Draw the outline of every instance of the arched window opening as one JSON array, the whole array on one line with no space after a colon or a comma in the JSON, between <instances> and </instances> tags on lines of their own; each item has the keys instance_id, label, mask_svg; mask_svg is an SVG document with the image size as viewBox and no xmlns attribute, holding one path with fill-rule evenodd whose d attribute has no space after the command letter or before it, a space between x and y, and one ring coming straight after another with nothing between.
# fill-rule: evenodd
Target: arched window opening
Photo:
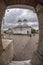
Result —
<instances>
[{"instance_id":1,"label":"arched window opening","mask_svg":"<svg viewBox=\"0 0 43 65\"><path fill-rule=\"evenodd\" d=\"M6 39L13 40L14 50L14 56L15 56L13 60L28 60L32 58L33 52L37 50L38 43L39 37L39 27L38 18L36 13L33 7L33 10L31 7L27 8L23 7L13 7L15 6L11 7L11 6L7 8L5 12L5 16L3 17L1 30L2 38L2 39Z\"/></svg>"}]
</instances>

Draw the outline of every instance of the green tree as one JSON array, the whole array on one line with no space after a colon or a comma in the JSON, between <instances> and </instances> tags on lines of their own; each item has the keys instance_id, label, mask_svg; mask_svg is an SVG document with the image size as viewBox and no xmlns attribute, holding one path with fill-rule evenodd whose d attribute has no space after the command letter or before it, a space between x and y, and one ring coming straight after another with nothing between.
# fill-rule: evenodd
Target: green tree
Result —
<instances>
[{"instance_id":1,"label":"green tree","mask_svg":"<svg viewBox=\"0 0 43 65\"><path fill-rule=\"evenodd\" d=\"M32 34L36 33L36 30L32 28L31 31Z\"/></svg>"}]
</instances>

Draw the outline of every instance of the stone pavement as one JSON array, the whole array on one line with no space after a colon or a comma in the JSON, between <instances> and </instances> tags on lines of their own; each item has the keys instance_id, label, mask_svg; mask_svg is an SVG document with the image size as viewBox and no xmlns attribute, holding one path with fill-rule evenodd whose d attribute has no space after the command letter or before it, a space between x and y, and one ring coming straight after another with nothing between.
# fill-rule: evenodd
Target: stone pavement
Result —
<instances>
[{"instance_id":1,"label":"stone pavement","mask_svg":"<svg viewBox=\"0 0 43 65\"><path fill-rule=\"evenodd\" d=\"M15 54L14 59L15 61L22 60L20 61L27 60L31 59L34 51L36 51L38 45L38 41L39 35L37 33L36 35L31 37L30 39L29 36L24 36L26 37L22 36L23 37L19 36L17 37L15 36L14 41L15 45L14 43L14 50Z\"/></svg>"},{"instance_id":2,"label":"stone pavement","mask_svg":"<svg viewBox=\"0 0 43 65\"><path fill-rule=\"evenodd\" d=\"M11 36L7 35L6 34L7 37L5 38L9 37L11 38L8 38L13 40L14 48L14 56L13 60L15 61L19 61L28 60L32 58L34 50L35 52L36 50L38 45L39 35L40 34L36 34L34 35L31 36L33 37L29 37L28 35L9 35Z\"/></svg>"},{"instance_id":3,"label":"stone pavement","mask_svg":"<svg viewBox=\"0 0 43 65\"><path fill-rule=\"evenodd\" d=\"M13 61L8 65L30 65L30 61L32 60L28 60L24 61Z\"/></svg>"}]
</instances>

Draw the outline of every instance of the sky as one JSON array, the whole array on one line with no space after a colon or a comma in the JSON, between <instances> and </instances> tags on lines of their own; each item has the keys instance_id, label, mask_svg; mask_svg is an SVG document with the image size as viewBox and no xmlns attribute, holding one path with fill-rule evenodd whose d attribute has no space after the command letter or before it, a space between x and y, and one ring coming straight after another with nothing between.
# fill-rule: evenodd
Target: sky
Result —
<instances>
[{"instance_id":1,"label":"sky","mask_svg":"<svg viewBox=\"0 0 43 65\"><path fill-rule=\"evenodd\" d=\"M27 25L32 27L36 29L40 28L39 27L38 21L37 14L32 11L33 10L27 9L23 9L19 8L21 9L17 8L12 8L14 9L8 9L5 11L4 22L4 23L3 27L7 29L10 27L10 28L13 27L17 26L18 25L18 21L19 19L22 20L22 24L23 24L23 20L26 19L28 20Z\"/></svg>"}]
</instances>

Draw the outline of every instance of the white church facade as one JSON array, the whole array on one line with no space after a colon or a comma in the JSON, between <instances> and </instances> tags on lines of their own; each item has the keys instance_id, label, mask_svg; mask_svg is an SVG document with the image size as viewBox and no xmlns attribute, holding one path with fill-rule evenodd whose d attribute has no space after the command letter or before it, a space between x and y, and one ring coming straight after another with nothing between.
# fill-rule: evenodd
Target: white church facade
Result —
<instances>
[{"instance_id":1,"label":"white church facade","mask_svg":"<svg viewBox=\"0 0 43 65\"><path fill-rule=\"evenodd\" d=\"M12 28L13 33L16 34L31 34L31 27L26 24L22 25L17 25L16 27Z\"/></svg>"}]
</instances>

